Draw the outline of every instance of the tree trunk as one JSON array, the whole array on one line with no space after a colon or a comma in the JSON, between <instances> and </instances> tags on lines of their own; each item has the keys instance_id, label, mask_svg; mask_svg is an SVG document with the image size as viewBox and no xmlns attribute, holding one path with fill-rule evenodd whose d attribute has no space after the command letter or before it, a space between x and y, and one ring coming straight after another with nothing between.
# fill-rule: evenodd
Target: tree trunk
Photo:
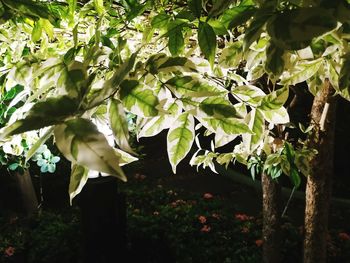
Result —
<instances>
[{"instance_id":1,"label":"tree trunk","mask_svg":"<svg viewBox=\"0 0 350 263\"><path fill-rule=\"evenodd\" d=\"M318 153L311 163L311 174L307 177L306 196L305 221L304 254L304 263L325 263L327 259L327 252L328 221L331 192L331 185L333 170L334 148L335 118L336 120L336 100L333 96L334 90L327 79L326 79L323 89L315 96L311 111L311 122L314 126L313 132L309 138L309 146L317 150Z\"/></svg>"},{"instance_id":2,"label":"tree trunk","mask_svg":"<svg viewBox=\"0 0 350 263\"><path fill-rule=\"evenodd\" d=\"M267 174L263 173L262 176L263 203L263 263L277 263L281 262L281 237L280 233L281 219L281 186Z\"/></svg>"},{"instance_id":3,"label":"tree trunk","mask_svg":"<svg viewBox=\"0 0 350 263\"><path fill-rule=\"evenodd\" d=\"M21 196L24 209L26 214L29 215L36 213L38 210L38 202L36 194L33 185L30 174L28 170L25 170L23 174L16 172L14 175L16 179L17 183Z\"/></svg>"}]
</instances>

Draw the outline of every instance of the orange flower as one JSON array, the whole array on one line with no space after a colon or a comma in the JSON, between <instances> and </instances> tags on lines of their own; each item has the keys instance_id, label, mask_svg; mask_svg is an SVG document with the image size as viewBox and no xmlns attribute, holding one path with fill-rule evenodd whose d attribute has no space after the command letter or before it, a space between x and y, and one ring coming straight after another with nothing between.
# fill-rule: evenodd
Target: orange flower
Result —
<instances>
[{"instance_id":1,"label":"orange flower","mask_svg":"<svg viewBox=\"0 0 350 263\"><path fill-rule=\"evenodd\" d=\"M207 221L206 217L201 215L201 216L198 217L198 221L199 220L201 224L205 224Z\"/></svg>"},{"instance_id":2,"label":"orange flower","mask_svg":"<svg viewBox=\"0 0 350 263\"><path fill-rule=\"evenodd\" d=\"M10 245L7 249L6 247L4 254L5 252L5 256L9 257L13 256L15 252L15 248L11 246Z\"/></svg>"},{"instance_id":3,"label":"orange flower","mask_svg":"<svg viewBox=\"0 0 350 263\"><path fill-rule=\"evenodd\" d=\"M261 247L263 244L263 240L259 239L254 241L256 242L255 243L257 247Z\"/></svg>"},{"instance_id":4,"label":"orange flower","mask_svg":"<svg viewBox=\"0 0 350 263\"><path fill-rule=\"evenodd\" d=\"M207 225L203 225L203 226L200 231L203 232L208 233L206 232L210 232L211 228L211 227Z\"/></svg>"},{"instance_id":5,"label":"orange flower","mask_svg":"<svg viewBox=\"0 0 350 263\"><path fill-rule=\"evenodd\" d=\"M350 235L344 232L340 232L338 235L338 236L341 240L348 241L350 240Z\"/></svg>"},{"instance_id":6,"label":"orange flower","mask_svg":"<svg viewBox=\"0 0 350 263\"><path fill-rule=\"evenodd\" d=\"M240 221L246 221L251 219L251 217L250 217L245 214L235 214L235 218Z\"/></svg>"},{"instance_id":7,"label":"orange flower","mask_svg":"<svg viewBox=\"0 0 350 263\"><path fill-rule=\"evenodd\" d=\"M213 197L214 196L210 193L205 193L203 196L204 199L212 199Z\"/></svg>"}]
</instances>

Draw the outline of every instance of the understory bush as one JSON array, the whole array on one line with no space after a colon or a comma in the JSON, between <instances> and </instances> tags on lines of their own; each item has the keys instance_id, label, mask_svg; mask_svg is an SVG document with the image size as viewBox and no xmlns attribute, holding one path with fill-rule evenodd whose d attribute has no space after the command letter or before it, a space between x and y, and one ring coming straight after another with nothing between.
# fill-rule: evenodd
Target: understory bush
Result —
<instances>
[{"instance_id":1,"label":"understory bush","mask_svg":"<svg viewBox=\"0 0 350 263\"><path fill-rule=\"evenodd\" d=\"M263 242L261 235L261 217L248 215L236 209L234 204L235 200L228 194L224 195L218 195L210 193L190 193L177 189L172 189L142 175L138 174L120 189L127 198L127 225L129 262L167 262L188 263L192 262L219 263L251 263L260 262ZM4 216L0 218L0 262L9 263L20 263L25 262L34 263L74 263L81 262L82 240L79 209L72 207L63 211L44 211L39 215L29 218L22 217L18 215ZM283 237L283 248L284 262L301 262L301 255L303 235L303 229L292 224L286 218L282 225ZM329 262L349 262L350 254L350 235L342 229L331 229L329 237L328 246Z\"/></svg>"}]
</instances>

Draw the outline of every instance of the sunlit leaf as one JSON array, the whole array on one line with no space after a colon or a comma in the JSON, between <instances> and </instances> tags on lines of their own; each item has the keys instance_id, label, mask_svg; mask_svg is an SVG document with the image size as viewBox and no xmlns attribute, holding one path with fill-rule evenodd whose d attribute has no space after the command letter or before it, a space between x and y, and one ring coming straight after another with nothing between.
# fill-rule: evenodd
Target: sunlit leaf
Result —
<instances>
[{"instance_id":1,"label":"sunlit leaf","mask_svg":"<svg viewBox=\"0 0 350 263\"><path fill-rule=\"evenodd\" d=\"M302 61L296 64L293 68L289 70L284 72L281 76L279 84L282 85L294 85L298 83L300 83L310 78L314 75L315 75L318 70L324 61L321 59L316 59L318 60L308 61Z\"/></svg>"},{"instance_id":2,"label":"sunlit leaf","mask_svg":"<svg viewBox=\"0 0 350 263\"><path fill-rule=\"evenodd\" d=\"M157 106L159 103L158 99L152 90L144 88L137 80L124 80L120 86L120 98L127 109L133 113L140 116L149 117L158 115L158 111Z\"/></svg>"},{"instance_id":3,"label":"sunlit leaf","mask_svg":"<svg viewBox=\"0 0 350 263\"><path fill-rule=\"evenodd\" d=\"M262 113L259 109L253 109L249 114L249 127L253 133L254 134L247 134L243 136L243 140L245 144L247 149L249 149L251 153L252 152L257 149L262 142L264 137L265 125L264 117Z\"/></svg>"},{"instance_id":4,"label":"sunlit leaf","mask_svg":"<svg viewBox=\"0 0 350 263\"><path fill-rule=\"evenodd\" d=\"M210 116L215 117L219 117L217 116L231 118L236 118L243 117L238 114L237 114L236 110L230 102L222 97L209 97L201 102L200 105L200 109Z\"/></svg>"},{"instance_id":5,"label":"sunlit leaf","mask_svg":"<svg viewBox=\"0 0 350 263\"><path fill-rule=\"evenodd\" d=\"M213 86L209 85L206 83L201 81L195 77L189 76L177 76L172 78L166 82L166 87L168 87L175 94L180 97L182 96L191 97L203 97L221 95L227 93L227 91L218 87Z\"/></svg>"},{"instance_id":6,"label":"sunlit leaf","mask_svg":"<svg viewBox=\"0 0 350 263\"><path fill-rule=\"evenodd\" d=\"M273 110L281 108L287 100L288 98L289 93L289 89L288 86L286 86L284 87L279 89L272 92L263 98L259 107L259 109L264 110Z\"/></svg>"},{"instance_id":7,"label":"sunlit leaf","mask_svg":"<svg viewBox=\"0 0 350 263\"><path fill-rule=\"evenodd\" d=\"M167 143L168 155L170 163L172 167L173 172L176 173L176 167L181 160L187 155L190 150L194 140L194 120L193 116L192 116L187 113L183 113L176 119L172 126L169 130L167 137Z\"/></svg>"},{"instance_id":8,"label":"sunlit leaf","mask_svg":"<svg viewBox=\"0 0 350 263\"><path fill-rule=\"evenodd\" d=\"M54 133L57 147L66 158L72 162L86 167L92 170L102 172L116 177L126 182L126 178L122 170L120 169L119 164L120 158L113 148L109 145L107 140L103 134L98 131L96 126L89 120L81 118L78 118L69 120L62 124L55 126Z\"/></svg>"},{"instance_id":9,"label":"sunlit leaf","mask_svg":"<svg viewBox=\"0 0 350 263\"><path fill-rule=\"evenodd\" d=\"M86 183L88 179L88 174L89 170L85 167L77 164L73 164L72 166L70 180L69 187L69 191L70 203L72 206L72 202L73 198L79 194Z\"/></svg>"}]
</instances>

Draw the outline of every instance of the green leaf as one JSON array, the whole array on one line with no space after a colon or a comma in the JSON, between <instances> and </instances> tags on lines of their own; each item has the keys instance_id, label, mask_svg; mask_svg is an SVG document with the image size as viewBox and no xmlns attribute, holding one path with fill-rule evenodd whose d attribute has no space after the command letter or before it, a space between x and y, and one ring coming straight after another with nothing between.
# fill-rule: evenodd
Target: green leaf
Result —
<instances>
[{"instance_id":1,"label":"green leaf","mask_svg":"<svg viewBox=\"0 0 350 263\"><path fill-rule=\"evenodd\" d=\"M28 151L26 154L25 159L26 157L25 162L29 162L28 161L39 149L51 136L52 136L54 127L52 127L46 131L44 135L42 135Z\"/></svg>"},{"instance_id":2,"label":"green leaf","mask_svg":"<svg viewBox=\"0 0 350 263\"><path fill-rule=\"evenodd\" d=\"M102 15L104 11L104 7L103 0L93 0L95 8L95 9L99 15Z\"/></svg>"},{"instance_id":3,"label":"green leaf","mask_svg":"<svg viewBox=\"0 0 350 263\"><path fill-rule=\"evenodd\" d=\"M133 68L135 63L136 57L139 51L139 50L132 54L130 58L119 67L115 72L112 77L105 82L101 90L99 90L94 93L90 96L89 95L88 100L89 101L85 102L84 108L91 108L100 104L117 92L119 86Z\"/></svg>"},{"instance_id":4,"label":"green leaf","mask_svg":"<svg viewBox=\"0 0 350 263\"><path fill-rule=\"evenodd\" d=\"M215 58L216 50L216 43L217 45L216 37L215 33L213 29L208 23L204 22L200 22L199 24L198 33L198 41L200 48L203 53L205 57L209 62L212 68L213 68Z\"/></svg>"},{"instance_id":5,"label":"green leaf","mask_svg":"<svg viewBox=\"0 0 350 263\"><path fill-rule=\"evenodd\" d=\"M344 57L339 76L339 85L340 95L347 99L350 97L342 95L345 94L349 95L350 91L350 53L347 53Z\"/></svg>"},{"instance_id":6,"label":"green leaf","mask_svg":"<svg viewBox=\"0 0 350 263\"><path fill-rule=\"evenodd\" d=\"M193 116L192 116L187 113L183 113L178 117L169 130L167 137L167 143L168 155L170 163L172 167L173 172L176 173L176 167L181 160L187 155L190 150L194 140L194 120Z\"/></svg>"},{"instance_id":7,"label":"green leaf","mask_svg":"<svg viewBox=\"0 0 350 263\"><path fill-rule=\"evenodd\" d=\"M119 166L119 156L111 146L109 145L107 140L103 134L98 131L96 126L89 120L81 118L77 118L69 120L62 124L55 126L54 133L57 147L66 158L72 162L86 167L92 170L102 172L116 177L123 181L127 181L123 172Z\"/></svg>"},{"instance_id":8,"label":"green leaf","mask_svg":"<svg viewBox=\"0 0 350 263\"><path fill-rule=\"evenodd\" d=\"M223 98L224 97L209 97L201 102L200 105L200 109L210 116L215 117L219 116L220 117L234 118L238 118L242 117L236 111L234 107L228 100Z\"/></svg>"},{"instance_id":9,"label":"green leaf","mask_svg":"<svg viewBox=\"0 0 350 263\"><path fill-rule=\"evenodd\" d=\"M42 34L43 24L41 19L38 20L34 22L34 26L32 32L32 41L35 42L39 41L41 37Z\"/></svg>"},{"instance_id":10,"label":"green leaf","mask_svg":"<svg viewBox=\"0 0 350 263\"><path fill-rule=\"evenodd\" d=\"M1 131L0 139L5 138L11 135L17 134L32 130L36 130L44 127L53 125L57 124L74 115L78 108L78 102L75 100L65 95L55 98L49 98L45 101L38 102L30 109L27 116L23 119L15 122L9 126L3 128Z\"/></svg>"},{"instance_id":11,"label":"green leaf","mask_svg":"<svg viewBox=\"0 0 350 263\"><path fill-rule=\"evenodd\" d=\"M286 86L284 87L272 92L263 98L260 107L259 105L259 109L268 111L269 110L275 110L281 108L287 100L289 95L289 88L290 87Z\"/></svg>"},{"instance_id":12,"label":"green leaf","mask_svg":"<svg viewBox=\"0 0 350 263\"><path fill-rule=\"evenodd\" d=\"M157 106L159 103L158 99L155 95L152 90L143 88L137 80L124 80L120 86L120 98L127 109L131 112L137 115L146 117L157 116L158 112Z\"/></svg>"},{"instance_id":13,"label":"green leaf","mask_svg":"<svg viewBox=\"0 0 350 263\"><path fill-rule=\"evenodd\" d=\"M281 76L279 84L282 85L294 85L298 83L300 83L307 80L316 74L320 67L323 63L323 59L321 58L313 61L301 61L297 63L296 64L292 69L284 72Z\"/></svg>"},{"instance_id":14,"label":"green leaf","mask_svg":"<svg viewBox=\"0 0 350 263\"><path fill-rule=\"evenodd\" d=\"M74 164L73 164L71 169L71 173L69 187L69 191L70 203L72 206L72 202L73 198L79 194L86 183L88 179L88 172L89 170L85 167L80 165Z\"/></svg>"},{"instance_id":15,"label":"green leaf","mask_svg":"<svg viewBox=\"0 0 350 263\"><path fill-rule=\"evenodd\" d=\"M248 50L252 43L256 41L260 36L266 23L271 16L271 13L267 12L268 13L261 12L263 13L257 13L246 30L245 31L244 37L243 48L244 51Z\"/></svg>"},{"instance_id":16,"label":"green leaf","mask_svg":"<svg viewBox=\"0 0 350 263\"><path fill-rule=\"evenodd\" d=\"M233 1L234 0L215 0L213 6L210 10L208 15L209 19L210 17L214 17L220 15L224 10L228 8Z\"/></svg>"},{"instance_id":17,"label":"green leaf","mask_svg":"<svg viewBox=\"0 0 350 263\"><path fill-rule=\"evenodd\" d=\"M123 150L130 153L135 153L132 149L129 144L129 135L128 124L126 116L124 109L122 105L118 100L112 99L111 99L109 103L109 120L110 126L113 132L117 145Z\"/></svg>"},{"instance_id":18,"label":"green leaf","mask_svg":"<svg viewBox=\"0 0 350 263\"><path fill-rule=\"evenodd\" d=\"M225 89L221 89L207 84L207 83L202 82L196 78L191 76L176 76L166 81L166 87L170 89L176 96L181 97L199 97L216 96L228 93Z\"/></svg>"},{"instance_id":19,"label":"green leaf","mask_svg":"<svg viewBox=\"0 0 350 263\"><path fill-rule=\"evenodd\" d=\"M202 0L189 0L188 5L190 10L193 14L195 16L198 18L202 17L201 16L202 6Z\"/></svg>"},{"instance_id":20,"label":"green leaf","mask_svg":"<svg viewBox=\"0 0 350 263\"><path fill-rule=\"evenodd\" d=\"M161 13L154 17L151 22L152 27L158 29L163 29L167 28L167 26L169 22L171 17L168 15L164 13Z\"/></svg>"},{"instance_id":21,"label":"green leaf","mask_svg":"<svg viewBox=\"0 0 350 263\"><path fill-rule=\"evenodd\" d=\"M8 165L8 169L12 171L16 170L19 166L19 164L17 163L13 163Z\"/></svg>"},{"instance_id":22,"label":"green leaf","mask_svg":"<svg viewBox=\"0 0 350 263\"><path fill-rule=\"evenodd\" d=\"M182 52L184 48L184 40L181 27L173 30L167 35L169 36L169 40L168 45L170 53L174 56L176 56Z\"/></svg>"},{"instance_id":23,"label":"green leaf","mask_svg":"<svg viewBox=\"0 0 350 263\"><path fill-rule=\"evenodd\" d=\"M267 24L267 31L276 45L282 49L293 50L302 49L310 44L312 39L325 33L330 31L336 27L337 23L334 17L332 16L331 11L320 7L306 7L296 9L286 10L274 16Z\"/></svg>"},{"instance_id":24,"label":"green leaf","mask_svg":"<svg viewBox=\"0 0 350 263\"><path fill-rule=\"evenodd\" d=\"M284 50L276 46L273 41L270 41L269 45L266 50L266 57L265 70L269 73L275 78L281 75L284 69L284 65L285 65L283 57L284 53Z\"/></svg>"},{"instance_id":25,"label":"green leaf","mask_svg":"<svg viewBox=\"0 0 350 263\"><path fill-rule=\"evenodd\" d=\"M231 29L236 27L245 23L253 16L256 11L256 8L252 5L242 5L242 2L240 5L229 9L225 11L224 12L220 18L220 20L227 29Z\"/></svg>"}]
</instances>

